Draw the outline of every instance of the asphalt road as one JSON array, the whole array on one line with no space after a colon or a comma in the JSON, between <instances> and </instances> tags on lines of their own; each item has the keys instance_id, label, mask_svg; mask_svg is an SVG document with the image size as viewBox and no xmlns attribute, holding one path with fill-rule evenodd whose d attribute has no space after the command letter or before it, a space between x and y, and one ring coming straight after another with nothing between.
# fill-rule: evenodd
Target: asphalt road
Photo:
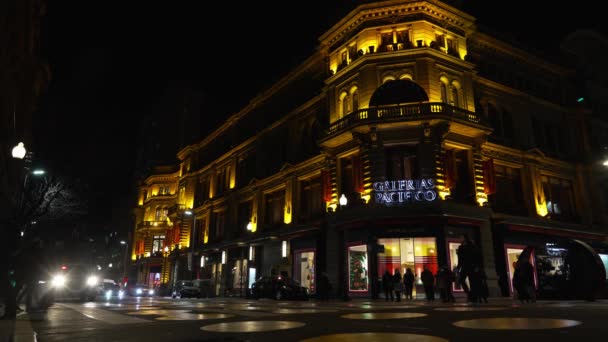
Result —
<instances>
[{"instance_id":1,"label":"asphalt road","mask_svg":"<svg viewBox=\"0 0 608 342\"><path fill-rule=\"evenodd\" d=\"M422 300L395 302L361 300L320 302L316 301L300 302L265 300L249 300L233 298L198 299L146 298L127 298L120 301L101 301L82 303L56 303L43 315L23 315L15 322L0 321L0 342L8 341L8 334L13 327L19 341L49 342L54 341L294 341L407 341L430 342L459 341L517 341L604 341L608 339L608 301L585 302L581 301L540 301L534 304L521 304L509 298L491 298L490 303L472 305L462 302L446 304L440 302L428 303Z\"/></svg>"}]
</instances>

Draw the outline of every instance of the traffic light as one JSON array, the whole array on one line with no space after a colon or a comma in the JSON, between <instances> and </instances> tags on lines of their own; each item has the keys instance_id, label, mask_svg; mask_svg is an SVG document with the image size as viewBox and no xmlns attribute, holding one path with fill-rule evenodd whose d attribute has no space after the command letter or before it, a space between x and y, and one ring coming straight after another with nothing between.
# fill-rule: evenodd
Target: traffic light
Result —
<instances>
[{"instance_id":1,"label":"traffic light","mask_svg":"<svg viewBox=\"0 0 608 342\"><path fill-rule=\"evenodd\" d=\"M17 286L17 282L15 278L15 270L13 269L9 269L8 274L9 283L12 288L14 288Z\"/></svg>"}]
</instances>

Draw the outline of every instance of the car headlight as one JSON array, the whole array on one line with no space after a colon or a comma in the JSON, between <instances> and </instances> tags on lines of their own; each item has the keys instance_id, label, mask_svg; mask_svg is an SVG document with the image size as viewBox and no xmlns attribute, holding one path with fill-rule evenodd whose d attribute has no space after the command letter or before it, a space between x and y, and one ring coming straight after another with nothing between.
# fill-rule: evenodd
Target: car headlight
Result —
<instances>
[{"instance_id":1,"label":"car headlight","mask_svg":"<svg viewBox=\"0 0 608 342\"><path fill-rule=\"evenodd\" d=\"M149 294L152 295L154 294L154 290L149 290Z\"/></svg>"},{"instance_id":2,"label":"car headlight","mask_svg":"<svg viewBox=\"0 0 608 342\"><path fill-rule=\"evenodd\" d=\"M121 299L124 295L124 290L123 292L122 290L118 292L119 299L120 297Z\"/></svg>"},{"instance_id":3,"label":"car headlight","mask_svg":"<svg viewBox=\"0 0 608 342\"><path fill-rule=\"evenodd\" d=\"M87 286L96 286L98 282L98 277L96 276L89 276L86 282Z\"/></svg>"},{"instance_id":4,"label":"car headlight","mask_svg":"<svg viewBox=\"0 0 608 342\"><path fill-rule=\"evenodd\" d=\"M137 289L136 290L136 294L142 294L143 292L143 290L139 288Z\"/></svg>"},{"instance_id":5,"label":"car headlight","mask_svg":"<svg viewBox=\"0 0 608 342\"><path fill-rule=\"evenodd\" d=\"M59 274L54 276L51 282L51 285L56 288L60 288L64 286L65 286L66 281L66 277L63 275Z\"/></svg>"},{"instance_id":6,"label":"car headlight","mask_svg":"<svg viewBox=\"0 0 608 342\"><path fill-rule=\"evenodd\" d=\"M112 295L112 291L110 290L108 290L105 295L106 295L106 298L110 298Z\"/></svg>"}]
</instances>

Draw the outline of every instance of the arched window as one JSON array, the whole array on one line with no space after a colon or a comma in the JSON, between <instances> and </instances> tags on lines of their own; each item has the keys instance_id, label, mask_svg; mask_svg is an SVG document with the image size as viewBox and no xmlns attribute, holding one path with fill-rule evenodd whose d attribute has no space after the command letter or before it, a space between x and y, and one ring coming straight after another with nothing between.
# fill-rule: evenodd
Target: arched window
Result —
<instances>
[{"instance_id":1,"label":"arched window","mask_svg":"<svg viewBox=\"0 0 608 342\"><path fill-rule=\"evenodd\" d=\"M452 102L451 104L456 107L460 107L459 94L458 88L454 87L452 87Z\"/></svg>"},{"instance_id":2,"label":"arched window","mask_svg":"<svg viewBox=\"0 0 608 342\"><path fill-rule=\"evenodd\" d=\"M451 90L451 104L456 107L461 107L462 102L461 99L461 88L462 88L459 82L457 81L452 81Z\"/></svg>"},{"instance_id":3,"label":"arched window","mask_svg":"<svg viewBox=\"0 0 608 342\"><path fill-rule=\"evenodd\" d=\"M352 111L355 111L359 109L359 101L358 88L354 87L351 91L352 103Z\"/></svg>"},{"instance_id":4,"label":"arched window","mask_svg":"<svg viewBox=\"0 0 608 342\"><path fill-rule=\"evenodd\" d=\"M440 82L441 94L441 102L445 103L449 103L448 99L447 88L446 84L442 82Z\"/></svg>"},{"instance_id":5,"label":"arched window","mask_svg":"<svg viewBox=\"0 0 608 342\"><path fill-rule=\"evenodd\" d=\"M348 102L349 98L348 93L344 91L340 94L339 101L339 118L343 118L348 112Z\"/></svg>"},{"instance_id":6,"label":"arched window","mask_svg":"<svg viewBox=\"0 0 608 342\"><path fill-rule=\"evenodd\" d=\"M449 81L447 77L445 76L441 76L439 80L440 84L440 90L441 102L443 103L450 104L451 102L449 99L448 87Z\"/></svg>"},{"instance_id":7,"label":"arched window","mask_svg":"<svg viewBox=\"0 0 608 342\"><path fill-rule=\"evenodd\" d=\"M400 74L399 79L406 79L414 81L413 80L413 76L409 73L405 73L401 75Z\"/></svg>"},{"instance_id":8,"label":"arched window","mask_svg":"<svg viewBox=\"0 0 608 342\"><path fill-rule=\"evenodd\" d=\"M396 78L394 76L390 75L386 76L382 79L382 82L383 84L389 81L396 80Z\"/></svg>"}]
</instances>

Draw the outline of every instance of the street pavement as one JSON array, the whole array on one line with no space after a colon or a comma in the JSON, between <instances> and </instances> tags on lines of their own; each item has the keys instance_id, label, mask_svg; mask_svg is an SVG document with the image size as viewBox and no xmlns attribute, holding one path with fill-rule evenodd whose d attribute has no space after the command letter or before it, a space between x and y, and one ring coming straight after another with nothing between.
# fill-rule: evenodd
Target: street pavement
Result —
<instances>
[{"instance_id":1,"label":"street pavement","mask_svg":"<svg viewBox=\"0 0 608 342\"><path fill-rule=\"evenodd\" d=\"M84 303L72 302L56 303L43 315L22 315L14 322L0 320L0 342L9 341L10 331L15 331L14 342L93 341L344 341L415 341L419 342L474 341L563 341L574 342L584 339L588 341L606 341L608 332L608 301L539 301L533 304L522 304L510 298L491 298L488 304L468 304L461 299L455 303L443 303L437 300L431 303L421 300L387 302L383 300L355 299L348 301L277 301L268 299L252 300L233 298L191 299L155 298L126 298L122 300L88 302Z\"/></svg>"}]
</instances>

